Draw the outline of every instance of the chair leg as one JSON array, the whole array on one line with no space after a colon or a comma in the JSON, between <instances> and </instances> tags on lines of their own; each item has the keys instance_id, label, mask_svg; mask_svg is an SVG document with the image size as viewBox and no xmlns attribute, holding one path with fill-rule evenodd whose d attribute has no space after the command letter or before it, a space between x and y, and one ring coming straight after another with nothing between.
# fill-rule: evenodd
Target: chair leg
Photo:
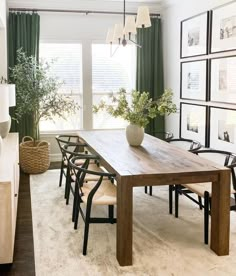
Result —
<instances>
[{"instance_id":1,"label":"chair leg","mask_svg":"<svg viewBox=\"0 0 236 276\"><path fill-rule=\"evenodd\" d=\"M74 221L74 229L77 229L78 227L78 222L80 210L79 211L80 207L80 204L77 199L75 206Z\"/></svg>"},{"instance_id":2,"label":"chair leg","mask_svg":"<svg viewBox=\"0 0 236 276\"><path fill-rule=\"evenodd\" d=\"M77 201L76 184L75 186L75 190L73 202L72 213L72 222L75 222L76 208L78 205L76 201Z\"/></svg>"},{"instance_id":3,"label":"chair leg","mask_svg":"<svg viewBox=\"0 0 236 276\"><path fill-rule=\"evenodd\" d=\"M209 224L209 194L206 190L204 193L204 243L207 244L208 244L208 240Z\"/></svg>"},{"instance_id":4,"label":"chair leg","mask_svg":"<svg viewBox=\"0 0 236 276\"><path fill-rule=\"evenodd\" d=\"M86 255L87 253L88 236L89 232L89 224L90 220L91 208L91 204L88 204L87 206L86 213L85 224L84 235L83 250L83 255Z\"/></svg>"},{"instance_id":5,"label":"chair leg","mask_svg":"<svg viewBox=\"0 0 236 276\"><path fill-rule=\"evenodd\" d=\"M114 206L112 205L108 205L108 212L110 223L113 224L114 222Z\"/></svg>"},{"instance_id":6,"label":"chair leg","mask_svg":"<svg viewBox=\"0 0 236 276\"><path fill-rule=\"evenodd\" d=\"M169 214L172 214L173 208L173 194L172 193L173 189L172 185L169 185Z\"/></svg>"},{"instance_id":7,"label":"chair leg","mask_svg":"<svg viewBox=\"0 0 236 276\"><path fill-rule=\"evenodd\" d=\"M152 186L149 186L149 195L152 196Z\"/></svg>"},{"instance_id":8,"label":"chair leg","mask_svg":"<svg viewBox=\"0 0 236 276\"><path fill-rule=\"evenodd\" d=\"M144 191L147 195L147 186L144 187Z\"/></svg>"},{"instance_id":9,"label":"chair leg","mask_svg":"<svg viewBox=\"0 0 236 276\"><path fill-rule=\"evenodd\" d=\"M59 187L63 186L62 185L63 169L64 169L64 162L62 159L61 166L60 174L59 183Z\"/></svg>"},{"instance_id":10,"label":"chair leg","mask_svg":"<svg viewBox=\"0 0 236 276\"><path fill-rule=\"evenodd\" d=\"M175 217L178 218L178 212L179 198L179 185L175 185Z\"/></svg>"},{"instance_id":11,"label":"chair leg","mask_svg":"<svg viewBox=\"0 0 236 276\"><path fill-rule=\"evenodd\" d=\"M70 192L71 186L71 179L70 172L69 168L67 168L66 179L65 195L66 201L66 205L70 204L69 203Z\"/></svg>"},{"instance_id":12,"label":"chair leg","mask_svg":"<svg viewBox=\"0 0 236 276\"><path fill-rule=\"evenodd\" d=\"M80 210L79 211L80 205L80 199L78 193L78 187L76 182L75 184L75 189L74 196L73 205L72 218L72 222L74 222L74 229L77 229L78 223L79 214Z\"/></svg>"},{"instance_id":13,"label":"chair leg","mask_svg":"<svg viewBox=\"0 0 236 276\"><path fill-rule=\"evenodd\" d=\"M199 207L201 211L203 207L202 202L202 198L199 196L198 195Z\"/></svg>"},{"instance_id":14,"label":"chair leg","mask_svg":"<svg viewBox=\"0 0 236 276\"><path fill-rule=\"evenodd\" d=\"M68 180L69 172L69 168L67 168L66 171L66 176L65 189L65 193L64 197L66 200L67 196L68 190L67 192L68 188Z\"/></svg>"}]
</instances>

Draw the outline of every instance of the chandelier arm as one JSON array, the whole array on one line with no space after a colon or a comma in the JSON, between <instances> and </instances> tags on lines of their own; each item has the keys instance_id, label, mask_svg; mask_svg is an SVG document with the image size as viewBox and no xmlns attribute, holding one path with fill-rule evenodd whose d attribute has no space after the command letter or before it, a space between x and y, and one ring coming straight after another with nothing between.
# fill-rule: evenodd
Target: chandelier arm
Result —
<instances>
[{"instance_id":1,"label":"chandelier arm","mask_svg":"<svg viewBox=\"0 0 236 276\"><path fill-rule=\"evenodd\" d=\"M137 42L131 39L128 40L130 41L136 45L137 47L142 48L142 45L138 44Z\"/></svg>"},{"instance_id":2,"label":"chandelier arm","mask_svg":"<svg viewBox=\"0 0 236 276\"><path fill-rule=\"evenodd\" d=\"M113 53L112 52L112 43L110 43L110 57L113 57L117 50L120 46L119 44L115 49Z\"/></svg>"}]
</instances>

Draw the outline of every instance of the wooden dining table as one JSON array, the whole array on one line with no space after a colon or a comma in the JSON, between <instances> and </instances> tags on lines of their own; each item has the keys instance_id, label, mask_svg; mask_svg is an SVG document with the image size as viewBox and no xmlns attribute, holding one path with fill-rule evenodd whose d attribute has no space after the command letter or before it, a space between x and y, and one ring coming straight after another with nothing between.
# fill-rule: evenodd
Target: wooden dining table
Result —
<instances>
[{"instance_id":1,"label":"wooden dining table","mask_svg":"<svg viewBox=\"0 0 236 276\"><path fill-rule=\"evenodd\" d=\"M133 221L133 187L140 186L151 186L181 184L204 182L212 182L211 228L211 236L210 247L216 254L220 256L229 254L230 190L230 170L198 156L185 150L154 137L146 134L141 146L133 147L127 143L124 130L92 130L90 131L79 131L78 134L89 146L92 152L96 153L100 158L102 165L108 170L116 174L117 186L117 221L116 244L116 256L118 261L121 266L125 266L132 265Z\"/></svg>"}]
</instances>

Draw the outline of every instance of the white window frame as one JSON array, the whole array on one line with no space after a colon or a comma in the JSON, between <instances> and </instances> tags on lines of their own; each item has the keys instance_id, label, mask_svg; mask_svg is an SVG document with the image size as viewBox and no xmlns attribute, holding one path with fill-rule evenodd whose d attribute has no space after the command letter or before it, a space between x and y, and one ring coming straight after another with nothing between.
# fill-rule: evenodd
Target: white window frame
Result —
<instances>
[{"instance_id":1,"label":"white window frame","mask_svg":"<svg viewBox=\"0 0 236 276\"><path fill-rule=\"evenodd\" d=\"M83 78L83 42L80 40L71 40L45 39L40 39L39 46L41 43L50 44L56 43L61 44L79 44L81 45L82 57L81 79L82 84L81 85L81 93L76 93L72 95L81 97L81 103L80 112L80 116L82 116L81 121L81 127L80 129L66 130L54 130L50 131L50 130L45 131L45 130L40 131L40 135L45 136L50 135L54 135L59 133L62 134L75 133L79 131L81 129L83 129L83 122L84 124L83 116L84 112L83 111L83 88L84 90L83 83L84 83ZM40 53L40 48L39 51Z\"/></svg>"},{"instance_id":2,"label":"white window frame","mask_svg":"<svg viewBox=\"0 0 236 276\"><path fill-rule=\"evenodd\" d=\"M92 82L92 45L95 44L106 44L105 40L92 40L91 43L91 75L91 103L93 99ZM116 48L119 47L117 46L122 47L124 46L120 45L114 44L116 45L112 45L112 50L113 52L117 49L118 52L120 50ZM138 59L134 58L134 67L137 68L137 60ZM96 93L96 95L107 95L107 93L103 92L98 92L100 93ZM134 73L133 82L136 83L136 70ZM115 129L119 130L124 128L114 128L110 129L108 128L103 129L106 130L111 130ZM92 115L91 120L92 124L91 128L93 125L93 114L91 113ZM102 129L92 128L94 129L92 130L104 130ZM137 54L137 47L136 49L136 56ZM127 92L132 92L130 91L129 91Z\"/></svg>"},{"instance_id":3,"label":"white window frame","mask_svg":"<svg viewBox=\"0 0 236 276\"><path fill-rule=\"evenodd\" d=\"M82 83L81 88L81 102L80 115L82 116L81 121L81 128L73 130L66 130L40 131L41 136L54 135L59 133L61 134L72 133L76 133L80 130L93 130L93 120L92 103L93 99L92 84L92 44L105 44L105 39L103 40L86 39L80 40L48 39L40 39L40 43L55 43L66 44L68 43L73 44L73 43L77 44L81 44L82 48L82 80L81 78ZM134 59L135 65L136 69L136 59ZM136 71L133 77L136 78ZM114 45L115 50L116 45ZM135 84L136 79L134 79ZM122 47L124 46L119 46Z\"/></svg>"}]
</instances>

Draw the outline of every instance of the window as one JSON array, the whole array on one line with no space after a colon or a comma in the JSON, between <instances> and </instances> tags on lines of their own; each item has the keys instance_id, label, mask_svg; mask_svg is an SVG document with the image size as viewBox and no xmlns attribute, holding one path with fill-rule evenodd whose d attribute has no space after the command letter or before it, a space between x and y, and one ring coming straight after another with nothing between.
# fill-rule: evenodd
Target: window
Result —
<instances>
[{"instance_id":1,"label":"window","mask_svg":"<svg viewBox=\"0 0 236 276\"><path fill-rule=\"evenodd\" d=\"M81 87L82 81L82 49L81 44L59 43L40 43L40 57L45 61L49 62L53 61L53 64L51 66L51 74L56 77L63 82L63 83L58 92L63 94L68 95L76 101L81 107L82 101L82 91ZM67 130L73 130L81 128L81 123L82 113L80 108L77 114L71 116L66 120L56 117L55 117L53 121L49 121L41 120L40 125L40 131L46 132L50 131Z\"/></svg>"},{"instance_id":2,"label":"window","mask_svg":"<svg viewBox=\"0 0 236 276\"><path fill-rule=\"evenodd\" d=\"M92 44L92 82L93 104L99 103L101 99L108 99L110 94L118 92L120 88L124 88L130 93L135 86L136 64L136 47L133 45L126 45L126 47L120 46L117 50L113 57L110 57L110 45L104 44ZM121 119L116 119L108 115L104 112L100 112L93 115L93 128L97 129L112 128L121 128L126 126L128 123Z\"/></svg>"}]
</instances>

